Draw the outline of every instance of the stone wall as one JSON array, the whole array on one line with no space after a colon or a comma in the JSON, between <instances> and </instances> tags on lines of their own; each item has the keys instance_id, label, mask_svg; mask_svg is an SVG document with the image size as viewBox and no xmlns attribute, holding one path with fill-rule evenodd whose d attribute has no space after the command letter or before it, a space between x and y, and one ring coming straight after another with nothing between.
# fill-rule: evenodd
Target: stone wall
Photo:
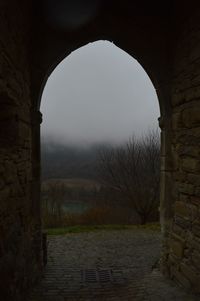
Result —
<instances>
[{"instance_id":1,"label":"stone wall","mask_svg":"<svg viewBox=\"0 0 200 301\"><path fill-rule=\"evenodd\" d=\"M31 282L38 276L38 272L41 268L40 224L39 211L35 212L35 206L32 194L33 172L32 164L33 158L32 131L32 111L30 91L29 56L28 52L29 46L29 8L27 2L11 1L1 1L0 8L0 119L0 224L0 299L5 301L8 300L20 300L25 293Z\"/></svg>"},{"instance_id":2,"label":"stone wall","mask_svg":"<svg viewBox=\"0 0 200 301\"><path fill-rule=\"evenodd\" d=\"M198 7L187 7L187 10L179 12L174 23L174 29L173 38L174 48L172 86L172 104L173 108L172 123L172 144L173 170L172 177L173 181L172 190L172 196L175 202L173 207L174 215L171 225L171 233L169 233L168 250L166 260L166 264L169 275L185 287L200 292L200 188L200 21L200 17L198 11Z\"/></svg>"},{"instance_id":3,"label":"stone wall","mask_svg":"<svg viewBox=\"0 0 200 301\"><path fill-rule=\"evenodd\" d=\"M163 238L162 270L185 287L198 291L200 280L200 100L200 18L197 7L191 5L184 10L184 4L188 1L182 1L172 15L168 15L171 9L164 10L160 7L151 7L151 17L148 10L143 14L142 3L135 1L129 3L130 8L134 6L134 10L128 9L124 4L114 9L115 1L106 6L104 11L101 7L99 16L75 32L52 28L43 20L44 14L38 15L41 10L40 3L33 15L31 5L33 1L2 0L0 4L0 148L0 276L0 291L2 300L23 300L27 290L40 277L42 268L42 255L40 205L40 130L41 116L38 110L39 97L44 83L50 72L65 55L90 41L107 38L138 59L151 76L159 97L161 109L160 125L162 129L161 210Z\"/></svg>"}]
</instances>

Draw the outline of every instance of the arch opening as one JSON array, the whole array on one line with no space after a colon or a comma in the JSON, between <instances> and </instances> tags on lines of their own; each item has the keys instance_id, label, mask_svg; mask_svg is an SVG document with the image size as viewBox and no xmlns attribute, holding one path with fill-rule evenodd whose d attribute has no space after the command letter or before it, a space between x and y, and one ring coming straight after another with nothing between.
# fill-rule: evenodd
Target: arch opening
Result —
<instances>
[{"instance_id":1,"label":"arch opening","mask_svg":"<svg viewBox=\"0 0 200 301\"><path fill-rule=\"evenodd\" d=\"M199 26L198 5L173 5L170 0L165 10L156 4L147 6L145 2L129 1L125 3L113 1L94 1L102 4L92 10L90 17L82 18L86 7L79 1L73 2L71 15L69 7L71 1L60 1L54 5L52 1L28 1L20 5L15 0L9 3L2 4L1 33L1 50L2 56L0 65L1 108L0 119L1 123L0 138L1 142L0 163L1 233L0 252L1 295L6 299L24 300L29 289L39 279L44 270L45 248L45 235L42 240L40 189L41 164L40 151L40 125L42 120L39 105L44 85L53 68L73 51L92 41L107 39L126 51L142 65L154 84L159 99L161 115L159 122L161 129L161 180L160 207L162 230L162 244L161 267L164 274L194 292L199 292L199 230L200 226L199 215L200 176L199 169L199 71ZM165 281L159 282L161 275L155 279L157 291L148 290L154 301L160 293L160 288L165 292L173 293L174 299L196 299L186 293L184 298L181 290L171 290ZM65 242L69 250L61 257L65 259L74 248L71 243ZM122 237L113 244L120 249L124 241ZM82 255L82 250L87 250L88 245L79 246L80 252L76 258ZM67 284L73 284L65 277L63 287L63 292ZM120 253L114 252L113 258L121 259ZM130 252L140 259L140 253ZM126 291L120 293L127 299ZM73 15L77 22L71 23ZM164 285L168 286L169 291L164 289ZM69 264L67 270L73 270ZM96 294L93 299L98 300ZM61 262L64 267L66 262ZM101 275L97 273L97 279ZM107 275L112 274L110 270Z\"/></svg>"},{"instance_id":2,"label":"arch opening","mask_svg":"<svg viewBox=\"0 0 200 301\"><path fill-rule=\"evenodd\" d=\"M61 155L57 157L63 156L64 150L69 156L73 151L76 153L82 152L87 158L87 152L94 159L99 149L106 146L118 148L127 144L134 135L136 140L140 140L145 135L158 128L157 121L159 114L159 108L156 93L150 80L143 69L137 61L108 41L100 41L86 45L79 49L64 60L56 69L49 79L43 94L42 111L45 117L43 122L42 133L42 139L44 147L43 157L44 167L43 177L56 178L73 177L73 172L63 165L66 159L63 158L63 164L57 160L54 164L51 158L55 157L54 152L57 146ZM86 178L90 177L90 173L82 170L80 173ZM91 172L92 176L97 177L96 171ZM60 171L60 167L65 168L64 172ZM45 153L47 158L50 156L48 160L45 159ZM91 168L95 169L96 165ZM75 177L79 176L74 173Z\"/></svg>"},{"instance_id":3,"label":"arch opening","mask_svg":"<svg viewBox=\"0 0 200 301\"><path fill-rule=\"evenodd\" d=\"M143 169L143 175L140 179L146 180L145 170L151 173L152 178L159 170L158 165L151 165L157 169L156 173L149 166L146 170L147 161L152 163L153 157L148 160L148 150L154 151L155 156L159 155L159 142L153 129L157 128L157 119L159 115L158 101L155 90L149 78L141 66L134 59L112 44L106 41L101 41L85 46L73 53L58 66L47 82L46 87L43 93L41 109L44 117L44 127L42 131L42 144L43 150L42 155L44 183L42 185L43 211L43 217L47 228L58 228L48 231L58 233L60 227L65 228L64 232L81 230L85 227L104 229L125 229L130 230L133 224L142 224L150 222L159 222L158 211L158 193L156 197L156 205L152 203L152 213L148 202L142 204L141 196L148 181L141 188L137 196L141 200L135 205L130 205L130 197L134 191L129 188L134 187L136 193L137 182ZM92 166L92 161L102 158L97 156L103 151L104 159L113 154L117 155L119 160L117 168L121 165L127 167L128 160L135 158L131 163L135 164L141 153L143 154L137 171L138 175L121 181L114 186L106 185L109 176L99 181L100 174L95 174L96 163ZM121 160L134 146L137 153L130 155L124 164ZM159 248L156 241L151 237L157 250L153 249L152 259L159 255ZM126 183L133 181L128 189L118 191L117 186ZM84 263L80 261L85 280L88 272ZM149 207L148 217L140 214L144 207ZM92 273L99 278L97 265ZM117 261L115 261L114 274L111 278L116 276ZM58 94L62 98L61 105L58 105ZM90 255L91 250L88 244L88 249L84 254ZM98 265L102 270L105 263L103 258L103 264ZM124 252L127 246L125 241L123 246ZM63 167L71 167L67 169L62 172ZM123 176L130 174L130 169ZM110 238L105 238L106 245ZM148 190L154 189L151 184ZM155 195L159 190L154 188ZM78 160L77 166L73 160ZM141 160L147 160L144 165ZM77 245L74 240L71 245ZM128 277L133 277L132 271ZM106 272L110 275L111 269ZM80 203L87 205L81 207ZM81 170L81 164L85 167ZM127 196L129 189L131 194ZM78 255L78 249L74 253ZM112 259L108 264L112 265ZM96 252L95 257L100 253ZM126 256L130 257L130 253Z\"/></svg>"}]
</instances>

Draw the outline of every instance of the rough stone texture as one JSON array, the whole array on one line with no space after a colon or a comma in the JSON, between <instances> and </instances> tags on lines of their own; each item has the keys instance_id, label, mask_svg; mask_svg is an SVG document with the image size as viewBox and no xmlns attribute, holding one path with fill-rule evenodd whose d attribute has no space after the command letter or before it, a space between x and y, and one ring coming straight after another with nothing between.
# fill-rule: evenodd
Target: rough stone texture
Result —
<instances>
[{"instance_id":1,"label":"rough stone texture","mask_svg":"<svg viewBox=\"0 0 200 301\"><path fill-rule=\"evenodd\" d=\"M136 230L104 231L76 234L71 234L49 237L49 253L48 262L42 282L32 291L29 301L77 301L81 300L88 301L112 301L176 301L197 301L200 297L185 292L171 281L165 279L161 274L157 267L161 248L160 237L160 233L147 230ZM113 282L101 283L103 282L90 283L84 282L80 272L85 269L112 269ZM188 273L195 278L190 268L182 265L183 275Z\"/></svg>"},{"instance_id":2,"label":"rough stone texture","mask_svg":"<svg viewBox=\"0 0 200 301\"><path fill-rule=\"evenodd\" d=\"M32 107L30 93L30 78L28 46L29 42L29 7L25 2L11 1L1 1L0 6L0 101L1 108L0 111L0 200L1 204L0 209L0 300L20 300L23 298L27 288L38 278L41 272L41 258L40 236L41 226L39 212L34 210L34 200L32 194L32 184L34 180L32 164L33 156L32 133L31 117L32 113Z\"/></svg>"},{"instance_id":3,"label":"rough stone texture","mask_svg":"<svg viewBox=\"0 0 200 301\"><path fill-rule=\"evenodd\" d=\"M170 233L169 248L167 263L169 275L173 278L177 279L182 285L192 287L193 290L199 292L200 275L199 270L200 263L199 259L200 249L198 249L200 224L200 201L199 196L200 174L200 79L199 75L200 57L200 28L198 8L196 7L197 10L191 9L188 11L183 9L181 14L174 23L176 29L174 33L174 63L172 80L173 134L172 148L176 159L174 170L172 174L175 192L175 203L174 210L175 212Z\"/></svg>"},{"instance_id":4,"label":"rough stone texture","mask_svg":"<svg viewBox=\"0 0 200 301\"><path fill-rule=\"evenodd\" d=\"M157 91L161 112L159 123L162 130L161 137L161 197L160 212L163 238L162 259L162 271L185 286L198 291L200 242L200 103L200 10L197 1L142 1L100 1L98 6L88 6L88 19L81 19L79 13L83 8L77 6L75 11L65 6L69 2L56 1L2 0L0 4L0 100L1 104L0 117L0 198L1 202L0 213L0 278L1 294L5 300L11 300L14 295L18 301L38 276L42 266L42 253L40 211L40 128L41 116L38 112L42 90L48 77L57 64L72 51L90 42L100 39L106 39L112 41L139 61L149 75ZM60 24L58 16L66 14L65 23ZM72 25L67 16L72 15L77 22ZM80 6L85 2L78 1Z\"/></svg>"}]
</instances>

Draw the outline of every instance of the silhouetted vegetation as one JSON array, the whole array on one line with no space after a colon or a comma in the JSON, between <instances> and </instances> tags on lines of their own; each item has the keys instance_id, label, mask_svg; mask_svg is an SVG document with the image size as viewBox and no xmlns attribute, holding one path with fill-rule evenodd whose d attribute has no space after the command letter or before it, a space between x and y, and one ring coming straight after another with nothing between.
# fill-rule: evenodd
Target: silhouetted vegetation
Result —
<instances>
[{"instance_id":1,"label":"silhouetted vegetation","mask_svg":"<svg viewBox=\"0 0 200 301\"><path fill-rule=\"evenodd\" d=\"M96 171L97 155L99 146L92 146L87 148L64 145L53 143L47 141L43 141L42 148L41 156L42 164L42 179L57 178L75 178L94 179L97 175Z\"/></svg>"},{"instance_id":2,"label":"silhouetted vegetation","mask_svg":"<svg viewBox=\"0 0 200 301\"><path fill-rule=\"evenodd\" d=\"M61 227L77 225L116 224L143 224L158 220L159 192L159 135L155 132L150 132L140 139L132 138L127 143L120 146L101 146L84 149L72 148L65 146L53 145L46 145L43 149L43 175L49 179L44 181L42 187L43 215L43 219L45 227ZM57 179L51 179L53 177Z\"/></svg>"},{"instance_id":3,"label":"silhouetted vegetation","mask_svg":"<svg viewBox=\"0 0 200 301\"><path fill-rule=\"evenodd\" d=\"M98 156L99 164L98 163L99 171L99 179L104 186L113 191L120 197L124 204L128 203L130 207L137 213L140 218L141 224L145 224L152 216L158 215L159 198L160 166L160 149L159 136L158 132L150 131L142 137L138 138L133 137L124 145L116 147L106 147L101 149Z\"/></svg>"}]
</instances>

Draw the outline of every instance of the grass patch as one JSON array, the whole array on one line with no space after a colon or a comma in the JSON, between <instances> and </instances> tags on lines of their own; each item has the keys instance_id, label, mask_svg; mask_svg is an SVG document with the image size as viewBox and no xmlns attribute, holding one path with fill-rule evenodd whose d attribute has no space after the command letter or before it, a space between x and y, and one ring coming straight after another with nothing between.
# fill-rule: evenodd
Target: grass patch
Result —
<instances>
[{"instance_id":1,"label":"grass patch","mask_svg":"<svg viewBox=\"0 0 200 301\"><path fill-rule=\"evenodd\" d=\"M91 232L105 230L118 230L145 229L155 231L160 231L160 224L158 223L149 223L151 224L141 225L123 225L119 224L103 225L86 225L88 226L82 225L72 226L60 228L52 228L46 229L48 235L62 235L70 233L74 233Z\"/></svg>"}]
</instances>

